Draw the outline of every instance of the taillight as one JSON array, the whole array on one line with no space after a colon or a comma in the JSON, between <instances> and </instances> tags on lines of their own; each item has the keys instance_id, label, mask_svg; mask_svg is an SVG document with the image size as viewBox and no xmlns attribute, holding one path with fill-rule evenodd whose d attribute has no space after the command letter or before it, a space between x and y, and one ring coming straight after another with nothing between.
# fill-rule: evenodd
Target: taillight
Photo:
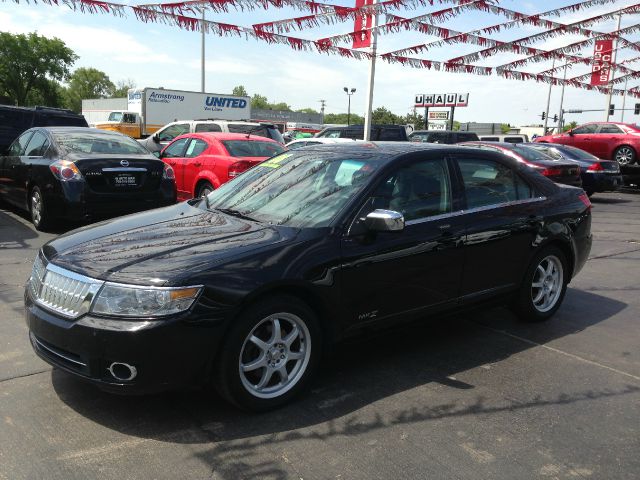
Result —
<instances>
[{"instance_id":1,"label":"taillight","mask_svg":"<svg viewBox=\"0 0 640 480\"><path fill-rule=\"evenodd\" d=\"M228 177L233 178L239 175L250 168L251 168L252 164L251 162L243 160L232 163L228 168Z\"/></svg>"},{"instance_id":2,"label":"taillight","mask_svg":"<svg viewBox=\"0 0 640 480\"><path fill-rule=\"evenodd\" d=\"M585 192L582 192L578 197L587 208L587 209L591 209L592 207L592 205L588 196Z\"/></svg>"},{"instance_id":3,"label":"taillight","mask_svg":"<svg viewBox=\"0 0 640 480\"><path fill-rule=\"evenodd\" d=\"M546 168L540 172L545 176L560 176L562 175L562 171L561 169L553 168Z\"/></svg>"},{"instance_id":4,"label":"taillight","mask_svg":"<svg viewBox=\"0 0 640 480\"><path fill-rule=\"evenodd\" d=\"M170 165L166 164L164 166L163 175L163 179L175 180L175 173L173 169Z\"/></svg>"},{"instance_id":5,"label":"taillight","mask_svg":"<svg viewBox=\"0 0 640 480\"><path fill-rule=\"evenodd\" d=\"M599 161L589 166L587 169L588 172L601 172L605 170Z\"/></svg>"},{"instance_id":6,"label":"taillight","mask_svg":"<svg viewBox=\"0 0 640 480\"><path fill-rule=\"evenodd\" d=\"M66 160L59 160L49 165L50 170L56 178L62 181L73 181L82 180L82 174L74 163Z\"/></svg>"}]
</instances>

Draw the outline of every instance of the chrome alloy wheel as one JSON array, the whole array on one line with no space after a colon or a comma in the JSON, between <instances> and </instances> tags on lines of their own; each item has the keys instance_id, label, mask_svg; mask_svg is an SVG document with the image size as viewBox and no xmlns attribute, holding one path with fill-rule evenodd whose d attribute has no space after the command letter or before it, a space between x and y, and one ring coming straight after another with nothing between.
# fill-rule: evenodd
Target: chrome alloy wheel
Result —
<instances>
[{"instance_id":1,"label":"chrome alloy wheel","mask_svg":"<svg viewBox=\"0 0 640 480\"><path fill-rule=\"evenodd\" d=\"M43 202L40 191L36 189L33 189L31 197L31 210L32 218L33 222L36 226L40 224L42 218L42 214Z\"/></svg>"},{"instance_id":2,"label":"chrome alloy wheel","mask_svg":"<svg viewBox=\"0 0 640 480\"><path fill-rule=\"evenodd\" d=\"M562 293L564 278L562 263L559 258L554 255L549 255L541 260L535 271L531 288L531 296L533 305L535 309L542 313L549 311L555 306Z\"/></svg>"},{"instance_id":3,"label":"chrome alloy wheel","mask_svg":"<svg viewBox=\"0 0 640 480\"><path fill-rule=\"evenodd\" d=\"M633 161L634 157L634 152L631 147L623 146L618 149L615 154L615 160L621 165L628 165Z\"/></svg>"},{"instance_id":4,"label":"chrome alloy wheel","mask_svg":"<svg viewBox=\"0 0 640 480\"><path fill-rule=\"evenodd\" d=\"M306 370L309 362L311 351L311 339L308 328L301 318L293 314L284 312L270 315L259 322L251 331L243 343L239 358L239 368L240 378L245 389L254 396L265 399L275 398L282 395L291 389L300 381Z\"/></svg>"}]
</instances>

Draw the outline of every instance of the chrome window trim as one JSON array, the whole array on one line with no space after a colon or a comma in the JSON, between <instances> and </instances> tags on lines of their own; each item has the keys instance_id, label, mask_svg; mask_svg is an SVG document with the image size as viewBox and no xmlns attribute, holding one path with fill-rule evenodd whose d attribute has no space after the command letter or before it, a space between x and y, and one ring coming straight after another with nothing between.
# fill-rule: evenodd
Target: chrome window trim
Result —
<instances>
[{"instance_id":1,"label":"chrome window trim","mask_svg":"<svg viewBox=\"0 0 640 480\"><path fill-rule=\"evenodd\" d=\"M475 213L485 211L511 206L544 201L547 199L544 195L540 197L537 197L495 204L463 210L421 218L407 221L404 225L408 226L460 216L471 213Z\"/></svg>"},{"instance_id":2,"label":"chrome window trim","mask_svg":"<svg viewBox=\"0 0 640 480\"><path fill-rule=\"evenodd\" d=\"M146 172L147 170L146 168L140 167L108 167L106 168L102 168L103 173L104 172Z\"/></svg>"}]
</instances>

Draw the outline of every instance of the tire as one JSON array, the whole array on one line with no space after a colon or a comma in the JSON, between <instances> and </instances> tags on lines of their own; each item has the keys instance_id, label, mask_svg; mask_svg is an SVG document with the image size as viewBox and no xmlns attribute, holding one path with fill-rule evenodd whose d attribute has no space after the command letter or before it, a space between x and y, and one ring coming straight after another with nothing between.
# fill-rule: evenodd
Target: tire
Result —
<instances>
[{"instance_id":1,"label":"tire","mask_svg":"<svg viewBox=\"0 0 640 480\"><path fill-rule=\"evenodd\" d=\"M211 183L207 182L203 182L199 187L197 192L196 197L202 197L209 194L209 193L213 192L214 188Z\"/></svg>"},{"instance_id":2,"label":"tire","mask_svg":"<svg viewBox=\"0 0 640 480\"><path fill-rule=\"evenodd\" d=\"M253 305L240 314L224 339L218 357L214 374L214 386L224 398L242 409L253 411L266 411L282 406L303 390L308 384L321 358L322 346L322 334L317 317L310 308L295 297L279 296Z\"/></svg>"},{"instance_id":3,"label":"tire","mask_svg":"<svg viewBox=\"0 0 640 480\"><path fill-rule=\"evenodd\" d=\"M31 189L29 196L29 211L31 215L31 219L34 226L38 231L46 231L51 225L51 219L46 205L44 201L44 197L39 187L37 185Z\"/></svg>"},{"instance_id":4,"label":"tire","mask_svg":"<svg viewBox=\"0 0 640 480\"><path fill-rule=\"evenodd\" d=\"M568 278L568 263L565 255L559 248L552 246L543 249L533 257L526 272L521 286L513 303L514 310L520 319L529 322L538 322L546 320L553 316L562 303L566 291Z\"/></svg>"},{"instance_id":5,"label":"tire","mask_svg":"<svg viewBox=\"0 0 640 480\"><path fill-rule=\"evenodd\" d=\"M637 155L635 151L632 147L626 145L622 145L615 150L613 155L613 159L620 165L628 165L635 164L637 159Z\"/></svg>"}]
</instances>

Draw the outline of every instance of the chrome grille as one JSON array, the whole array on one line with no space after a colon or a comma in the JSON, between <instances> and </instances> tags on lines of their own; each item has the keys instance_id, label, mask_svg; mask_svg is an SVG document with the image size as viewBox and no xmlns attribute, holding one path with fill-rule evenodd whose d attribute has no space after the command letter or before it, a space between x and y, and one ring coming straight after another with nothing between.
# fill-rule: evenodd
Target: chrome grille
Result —
<instances>
[{"instance_id":1,"label":"chrome grille","mask_svg":"<svg viewBox=\"0 0 640 480\"><path fill-rule=\"evenodd\" d=\"M34 263L29 287L33 298L36 303L65 317L76 318L88 312L93 299L103 282L72 272L49 263L46 268L39 254Z\"/></svg>"}]
</instances>

